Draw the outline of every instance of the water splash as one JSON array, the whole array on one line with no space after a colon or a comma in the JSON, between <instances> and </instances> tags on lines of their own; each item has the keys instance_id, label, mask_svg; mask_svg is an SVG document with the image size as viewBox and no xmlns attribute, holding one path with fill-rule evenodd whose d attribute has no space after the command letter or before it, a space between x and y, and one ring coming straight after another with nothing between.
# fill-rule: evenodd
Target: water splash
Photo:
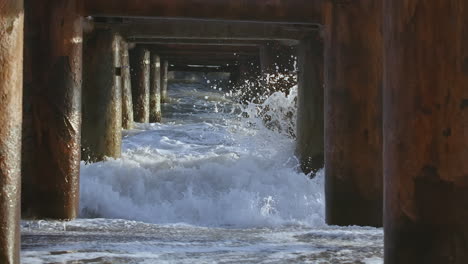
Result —
<instances>
[{"instance_id":1,"label":"water splash","mask_svg":"<svg viewBox=\"0 0 468 264\"><path fill-rule=\"evenodd\" d=\"M250 104L242 106L226 98L223 92L185 85L171 89L173 100L178 102L171 111L165 124L138 124L136 130L127 132L123 142L123 154L121 159L86 165L82 163L81 182L81 216L136 220L159 224L186 223L200 226L255 227L288 225L292 224L314 226L324 225L323 177L321 173L313 181L298 171L298 161L293 157L294 141L290 135L294 124L296 88L292 89L288 96L281 92L274 93L260 105ZM265 123L265 116L270 117Z\"/></svg>"}]
</instances>

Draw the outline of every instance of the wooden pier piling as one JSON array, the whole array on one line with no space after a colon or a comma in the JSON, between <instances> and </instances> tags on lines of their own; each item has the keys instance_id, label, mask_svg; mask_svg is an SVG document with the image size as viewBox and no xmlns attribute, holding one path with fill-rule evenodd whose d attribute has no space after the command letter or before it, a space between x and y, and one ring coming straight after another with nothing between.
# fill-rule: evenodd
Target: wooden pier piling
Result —
<instances>
[{"instance_id":1,"label":"wooden pier piling","mask_svg":"<svg viewBox=\"0 0 468 264\"><path fill-rule=\"evenodd\" d=\"M412 264L416 263L433 264L447 263L456 264L468 263L468 59L468 2L461 0L438 0L430 1L418 0L400 1L384 0L384 57L385 67L383 96L384 100L384 170L385 192L385 264Z\"/></svg>"},{"instance_id":2,"label":"wooden pier piling","mask_svg":"<svg viewBox=\"0 0 468 264\"><path fill-rule=\"evenodd\" d=\"M325 181L326 203L326 220L328 224L348 226L353 225L382 227L383 198L382 161L382 105L381 101L382 77L382 59L383 45L381 29L382 20L381 1L367 0L357 0L355 1L326 1L325 6L325 122Z\"/></svg>"},{"instance_id":3,"label":"wooden pier piling","mask_svg":"<svg viewBox=\"0 0 468 264\"><path fill-rule=\"evenodd\" d=\"M168 101L168 70L169 64L167 60L165 60L162 62L161 73L161 103L167 103Z\"/></svg>"},{"instance_id":4,"label":"wooden pier piling","mask_svg":"<svg viewBox=\"0 0 468 264\"><path fill-rule=\"evenodd\" d=\"M152 60L151 67L151 78L150 101L150 122L152 123L161 122L161 116L162 118L161 111L161 60L159 56L155 54L152 54L151 59Z\"/></svg>"},{"instance_id":5,"label":"wooden pier piling","mask_svg":"<svg viewBox=\"0 0 468 264\"><path fill-rule=\"evenodd\" d=\"M86 36L84 46L83 98L82 149L82 159L86 161L94 162L103 160L107 157L112 158L119 158L121 154L122 134L122 98L121 75L121 38L113 32L105 30L98 30Z\"/></svg>"},{"instance_id":6,"label":"wooden pier piling","mask_svg":"<svg viewBox=\"0 0 468 264\"><path fill-rule=\"evenodd\" d=\"M323 77L323 40L318 32L302 40L298 48L298 89L297 136L296 154L299 158L302 171L307 174L312 173L311 177L324 166L324 111L323 102L324 98Z\"/></svg>"},{"instance_id":7,"label":"wooden pier piling","mask_svg":"<svg viewBox=\"0 0 468 264\"><path fill-rule=\"evenodd\" d=\"M121 68L122 90L122 129L132 129L134 122L133 104L132 97L131 74L129 51L129 43L122 40L121 47L121 60L122 64Z\"/></svg>"},{"instance_id":8,"label":"wooden pier piling","mask_svg":"<svg viewBox=\"0 0 468 264\"><path fill-rule=\"evenodd\" d=\"M149 123L150 107L150 50L137 46L138 47L134 48L130 54L131 58L132 78L132 93L134 112L134 121L141 123Z\"/></svg>"},{"instance_id":9,"label":"wooden pier piling","mask_svg":"<svg viewBox=\"0 0 468 264\"><path fill-rule=\"evenodd\" d=\"M80 2L75 0L48 0L40 1L26 0L25 5L25 30L24 99L23 118L22 171L22 207L23 217L29 218L70 219L77 217L79 206L79 179L81 128L82 63L82 48L83 32L82 16L80 12Z\"/></svg>"},{"instance_id":10,"label":"wooden pier piling","mask_svg":"<svg viewBox=\"0 0 468 264\"><path fill-rule=\"evenodd\" d=\"M21 263L19 254L20 248L20 208L21 172L21 150L23 71L23 37L24 17L23 0L8 0L0 2L0 43L0 96L1 100L0 107L0 263L11 264Z\"/></svg>"}]
</instances>

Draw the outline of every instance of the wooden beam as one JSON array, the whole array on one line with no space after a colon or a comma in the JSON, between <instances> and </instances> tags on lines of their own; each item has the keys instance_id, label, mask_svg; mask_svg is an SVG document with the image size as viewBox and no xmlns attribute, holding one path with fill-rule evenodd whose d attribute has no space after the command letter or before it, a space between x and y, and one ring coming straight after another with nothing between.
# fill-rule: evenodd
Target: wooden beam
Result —
<instances>
[{"instance_id":1,"label":"wooden beam","mask_svg":"<svg viewBox=\"0 0 468 264\"><path fill-rule=\"evenodd\" d=\"M225 53L217 52L197 52L199 53L191 52L185 52L181 52L163 53L159 54L166 59L174 59L178 61L183 60L204 60L211 61L228 60L251 59L259 58L259 55L255 53L241 53L223 52Z\"/></svg>"},{"instance_id":2,"label":"wooden beam","mask_svg":"<svg viewBox=\"0 0 468 264\"><path fill-rule=\"evenodd\" d=\"M211 67L208 65L194 65L178 64L173 65L175 64L169 66L169 71L176 71L197 72L231 72L238 68L238 66L233 65L228 66L224 65L211 65L214 66L218 66L216 67Z\"/></svg>"},{"instance_id":3,"label":"wooden beam","mask_svg":"<svg viewBox=\"0 0 468 264\"><path fill-rule=\"evenodd\" d=\"M190 44L156 44L152 45L137 45L142 46L156 53L162 53L160 54L169 53L175 53L173 54L182 53L192 53L196 54L201 53L228 53L235 54L233 53L246 54L255 54L260 52L260 46L213 46Z\"/></svg>"},{"instance_id":4,"label":"wooden beam","mask_svg":"<svg viewBox=\"0 0 468 264\"><path fill-rule=\"evenodd\" d=\"M321 18L322 14L321 9L322 0L264 0L260 1L250 0L84 0L84 9L85 15L94 16L98 15L103 16L132 17L160 17L183 18L227 20L257 21L276 22L299 23L321 23Z\"/></svg>"},{"instance_id":5,"label":"wooden beam","mask_svg":"<svg viewBox=\"0 0 468 264\"><path fill-rule=\"evenodd\" d=\"M136 38L176 39L197 39L226 40L299 40L307 36L310 32L319 29L314 25L292 25L250 22L205 21L178 20L158 19L128 19L120 23L94 22L92 27L96 28L113 29L127 39Z\"/></svg>"},{"instance_id":6,"label":"wooden beam","mask_svg":"<svg viewBox=\"0 0 468 264\"><path fill-rule=\"evenodd\" d=\"M179 64L192 65L236 65L239 61L246 60L243 58L237 58L233 57L229 58L225 57L214 58L200 57L190 57L192 58L180 57L176 56L174 57L161 57L163 58L167 60L168 60L171 65ZM252 58L253 61L256 58Z\"/></svg>"},{"instance_id":7,"label":"wooden beam","mask_svg":"<svg viewBox=\"0 0 468 264\"><path fill-rule=\"evenodd\" d=\"M173 39L169 38L165 39L151 38L129 38L128 41L137 44L146 44L169 45L176 45L191 44L201 46L201 45L208 46L257 46L262 45L266 43L266 41L260 40L242 40L216 39ZM299 40L284 40L280 41L280 45L290 46L294 46L299 44Z\"/></svg>"},{"instance_id":8,"label":"wooden beam","mask_svg":"<svg viewBox=\"0 0 468 264\"><path fill-rule=\"evenodd\" d=\"M161 56L166 58L173 57L188 57L186 58L193 57L204 57L208 59L209 58L231 58L235 59L240 57L243 56L256 56L257 54L258 53L250 52L215 52L217 51L209 52L205 52L183 51L166 51L150 50L153 52Z\"/></svg>"}]
</instances>

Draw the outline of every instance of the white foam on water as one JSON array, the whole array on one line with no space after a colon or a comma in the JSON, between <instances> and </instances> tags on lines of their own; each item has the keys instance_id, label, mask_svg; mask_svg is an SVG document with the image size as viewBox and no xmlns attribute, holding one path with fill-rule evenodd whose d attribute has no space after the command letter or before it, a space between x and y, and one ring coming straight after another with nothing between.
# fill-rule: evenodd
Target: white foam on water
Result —
<instances>
[{"instance_id":1,"label":"white foam on water","mask_svg":"<svg viewBox=\"0 0 468 264\"><path fill-rule=\"evenodd\" d=\"M22 263L178 263L182 264L243 263L311 263L315 264L336 263L382 264L383 229L356 227L332 227L324 225L323 171L313 180L298 171L298 163L294 156L295 108L295 88L288 96L276 92L260 105L250 104L241 107L232 102L232 94L196 86L173 85L170 90L171 103L164 105L165 116L163 124L138 124L136 129L124 132L122 158L91 164L81 164L81 207L80 218L70 222L50 221L22 221Z\"/></svg>"},{"instance_id":2,"label":"white foam on water","mask_svg":"<svg viewBox=\"0 0 468 264\"><path fill-rule=\"evenodd\" d=\"M205 122L171 122L163 124L139 124L136 131L130 131L124 139L122 158L88 165L82 163L81 176L81 217L96 217L129 219L161 224L182 223L204 226L230 226L234 227L275 226L288 224L323 225L324 198L323 193L323 176L320 172L318 177L312 180L297 169L298 165L294 155L294 140L284 134L266 129L261 120L255 116L253 104L242 110L249 113L249 118L243 118L232 112L226 114L214 113L209 106L219 107L219 102L226 100L221 92L222 100L207 100L208 105L205 110L198 114L205 118ZM280 109L292 110L294 100L281 93L275 93L266 103L272 112L275 105ZM189 90L197 104L206 97L216 98L201 91L197 94ZM273 115L272 119L280 119L280 115ZM193 101L188 100L185 105L192 105Z\"/></svg>"},{"instance_id":3,"label":"white foam on water","mask_svg":"<svg viewBox=\"0 0 468 264\"><path fill-rule=\"evenodd\" d=\"M203 227L179 224L151 224L135 221L113 219L78 219L70 222L50 221L22 221L22 263L140 263L272 263L313 263L317 264L334 263L358 263L375 264L382 263L382 248L383 242L381 229L361 227L337 227L307 228L303 226L285 226L277 228L250 228L240 229L213 227Z\"/></svg>"},{"instance_id":4,"label":"white foam on water","mask_svg":"<svg viewBox=\"0 0 468 264\"><path fill-rule=\"evenodd\" d=\"M373 258L369 258L363 259L363 262L366 264L383 264L383 259L378 257L371 257Z\"/></svg>"}]
</instances>

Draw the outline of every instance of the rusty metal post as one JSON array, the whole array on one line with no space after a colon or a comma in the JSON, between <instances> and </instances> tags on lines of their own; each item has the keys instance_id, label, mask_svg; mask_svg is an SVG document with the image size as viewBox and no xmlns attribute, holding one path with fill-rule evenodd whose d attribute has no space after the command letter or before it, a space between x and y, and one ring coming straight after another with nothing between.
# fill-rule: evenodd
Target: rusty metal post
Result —
<instances>
[{"instance_id":1,"label":"rusty metal post","mask_svg":"<svg viewBox=\"0 0 468 264\"><path fill-rule=\"evenodd\" d=\"M82 60L82 17L79 12L81 2L73 0L50 0L40 1L26 0L25 5L25 71L23 121L22 168L23 181L22 188L22 207L23 217L61 219L73 219L78 215L81 122Z\"/></svg>"},{"instance_id":2,"label":"rusty metal post","mask_svg":"<svg viewBox=\"0 0 468 264\"><path fill-rule=\"evenodd\" d=\"M84 45L83 99L82 150L82 159L88 161L94 162L104 160L106 157L117 158L121 156L122 128L122 105L121 82L121 53L120 48L121 38L110 31L98 30L90 34L86 35Z\"/></svg>"},{"instance_id":3,"label":"rusty metal post","mask_svg":"<svg viewBox=\"0 0 468 264\"><path fill-rule=\"evenodd\" d=\"M157 122L161 122L161 65L161 61L159 55L152 55L152 59L151 70L152 70L151 77L150 103L150 122L153 123Z\"/></svg>"},{"instance_id":4,"label":"rusty metal post","mask_svg":"<svg viewBox=\"0 0 468 264\"><path fill-rule=\"evenodd\" d=\"M161 103L167 103L168 101L168 70L169 64L167 60L164 60L162 65L161 72Z\"/></svg>"},{"instance_id":5,"label":"rusty metal post","mask_svg":"<svg viewBox=\"0 0 468 264\"><path fill-rule=\"evenodd\" d=\"M23 0L8 0L0 2L0 96L1 100L0 107L0 263L11 264L20 263L20 231L19 223L20 219L21 161L21 137L22 115L23 66L23 35L24 19Z\"/></svg>"},{"instance_id":6,"label":"rusty metal post","mask_svg":"<svg viewBox=\"0 0 468 264\"><path fill-rule=\"evenodd\" d=\"M345 1L327 1L325 3L325 138L325 166L326 216L327 224L338 225L382 226L383 199L382 160L382 105L381 101L382 65L381 1L367 0Z\"/></svg>"},{"instance_id":7,"label":"rusty metal post","mask_svg":"<svg viewBox=\"0 0 468 264\"><path fill-rule=\"evenodd\" d=\"M444 263L459 264L468 263L468 68L468 2L461 0L444 0L426 1L422 0L400 1L384 0L384 13L386 17L384 23L384 57L385 67L383 96L384 100L384 171L385 193L385 264L411 264L416 263L435 264Z\"/></svg>"},{"instance_id":8,"label":"rusty metal post","mask_svg":"<svg viewBox=\"0 0 468 264\"><path fill-rule=\"evenodd\" d=\"M131 61L132 73L132 93L134 112L134 121L141 123L149 123L150 103L150 51L141 47L137 47L133 49L130 56Z\"/></svg>"},{"instance_id":9,"label":"rusty metal post","mask_svg":"<svg viewBox=\"0 0 468 264\"><path fill-rule=\"evenodd\" d=\"M133 106L132 98L131 77L130 65L129 52L129 47L128 42L122 41L121 46L121 55L122 65L121 69L122 89L122 127L125 129L132 129L134 121Z\"/></svg>"},{"instance_id":10,"label":"rusty metal post","mask_svg":"<svg viewBox=\"0 0 468 264\"><path fill-rule=\"evenodd\" d=\"M318 170L323 168L324 164L324 112L323 63L323 40L318 32L301 41L298 50L298 102L297 125L297 139L296 154L299 158L301 164L301 168L305 173L314 175Z\"/></svg>"}]
</instances>

